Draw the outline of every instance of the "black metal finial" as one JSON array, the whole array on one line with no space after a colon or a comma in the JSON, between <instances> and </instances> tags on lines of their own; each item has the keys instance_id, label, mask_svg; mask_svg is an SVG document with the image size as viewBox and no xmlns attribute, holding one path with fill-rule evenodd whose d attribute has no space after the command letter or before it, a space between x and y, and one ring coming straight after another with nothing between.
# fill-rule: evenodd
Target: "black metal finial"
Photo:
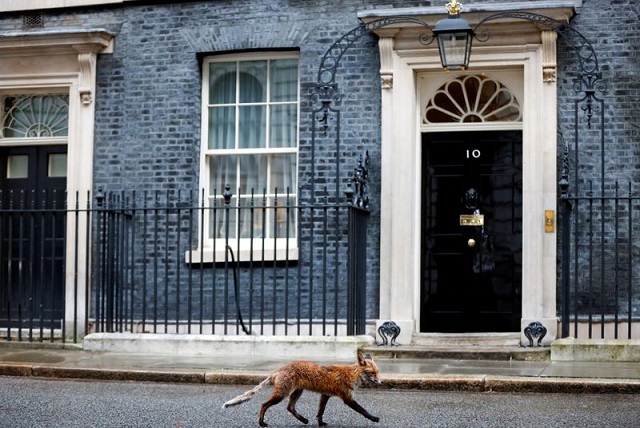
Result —
<instances>
[{"instance_id":1,"label":"black metal finial","mask_svg":"<svg viewBox=\"0 0 640 428\"><path fill-rule=\"evenodd\" d=\"M95 197L96 203L98 207L102 207L104 202L105 196L104 191L103 193L103 189L100 185L97 190L94 197Z\"/></svg>"},{"instance_id":2,"label":"black metal finial","mask_svg":"<svg viewBox=\"0 0 640 428\"><path fill-rule=\"evenodd\" d=\"M223 193L223 196L225 201L225 205L228 206L230 205L231 201L232 193L230 189L230 184L225 184L225 189Z\"/></svg>"},{"instance_id":3,"label":"black metal finial","mask_svg":"<svg viewBox=\"0 0 640 428\"><path fill-rule=\"evenodd\" d=\"M349 203L354 206L365 209L368 209L369 202L368 181L368 171L370 160L369 152L365 151L364 158L361 154L358 162L358 166L354 169L354 174L353 178L349 180L347 189L345 193L349 199Z\"/></svg>"},{"instance_id":4,"label":"black metal finial","mask_svg":"<svg viewBox=\"0 0 640 428\"><path fill-rule=\"evenodd\" d=\"M560 198L565 198L568 196L569 182L569 151L568 144L564 143L564 139L561 133L558 133L558 139L564 147L564 151L562 154L562 167L561 174L560 178L558 182L558 186L560 193Z\"/></svg>"},{"instance_id":5,"label":"black metal finial","mask_svg":"<svg viewBox=\"0 0 640 428\"><path fill-rule=\"evenodd\" d=\"M347 188L344 192L349 202L350 200L350 203L353 199L353 196L355 192L352 185L353 181L350 178L347 182Z\"/></svg>"}]
</instances>

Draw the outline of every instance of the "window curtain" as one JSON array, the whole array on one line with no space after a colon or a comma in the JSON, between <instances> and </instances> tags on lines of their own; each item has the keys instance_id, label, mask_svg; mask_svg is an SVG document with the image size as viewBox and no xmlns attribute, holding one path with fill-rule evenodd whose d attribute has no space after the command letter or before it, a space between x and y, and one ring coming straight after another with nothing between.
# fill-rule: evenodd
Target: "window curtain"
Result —
<instances>
[{"instance_id":1,"label":"window curtain","mask_svg":"<svg viewBox=\"0 0 640 428\"><path fill-rule=\"evenodd\" d=\"M254 206L257 210L234 210L234 216L229 225L232 238L239 229L241 238L273 237L275 225L280 238L284 236L285 225L280 225L280 213L273 209L261 210L265 195L268 207L275 204L274 194L278 193L278 205L283 207L287 192L296 192L297 153L276 154L268 152L270 148L297 148L298 100L298 63L296 59L279 60L214 63L210 66L209 119L209 150L239 149L253 149L266 152L211 155L209 159L210 187L212 204L216 197L220 200L225 184L229 184L234 195L231 205ZM221 239L226 231L223 217L215 222L213 236ZM290 233L296 229L290 227Z\"/></svg>"}]
</instances>

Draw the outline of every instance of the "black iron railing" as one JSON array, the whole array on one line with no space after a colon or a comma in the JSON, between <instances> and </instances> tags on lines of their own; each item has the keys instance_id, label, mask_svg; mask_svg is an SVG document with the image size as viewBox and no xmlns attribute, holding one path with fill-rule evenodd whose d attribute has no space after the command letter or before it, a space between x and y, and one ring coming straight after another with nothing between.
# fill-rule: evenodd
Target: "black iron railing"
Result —
<instances>
[{"instance_id":1,"label":"black iron railing","mask_svg":"<svg viewBox=\"0 0 640 428\"><path fill-rule=\"evenodd\" d=\"M0 271L0 328L7 339L28 340L78 340L88 332L136 332L214 334L301 335L340 335L364 333L366 273L361 274L366 261L366 210L351 203L320 198L312 205L299 204L292 195L260 196L244 200L233 199L230 192L208 204L197 192L99 193L92 197L75 195L61 207L45 208L20 204L0 207L1 262Z\"/></svg>"},{"instance_id":2,"label":"black iron railing","mask_svg":"<svg viewBox=\"0 0 640 428\"><path fill-rule=\"evenodd\" d=\"M228 200L210 207L195 203L193 194L176 197L146 194L135 205L119 194L99 209L96 224L100 237L95 244L96 273L103 288L95 297L97 330L237 334L242 330L259 334L342 334L340 325L346 326L348 291L344 278L348 277L348 204L326 204L307 206L286 204L288 197L274 198L271 206L262 205L263 196L233 205ZM202 232L215 227L216 232Z\"/></svg>"},{"instance_id":3,"label":"black iron railing","mask_svg":"<svg viewBox=\"0 0 640 428\"><path fill-rule=\"evenodd\" d=\"M563 337L598 338L632 338L640 320L640 251L639 236L640 196L634 193L630 182L622 188L617 181L606 195L574 197L566 195L560 200L561 248L561 316ZM585 184L592 188L592 183Z\"/></svg>"}]
</instances>

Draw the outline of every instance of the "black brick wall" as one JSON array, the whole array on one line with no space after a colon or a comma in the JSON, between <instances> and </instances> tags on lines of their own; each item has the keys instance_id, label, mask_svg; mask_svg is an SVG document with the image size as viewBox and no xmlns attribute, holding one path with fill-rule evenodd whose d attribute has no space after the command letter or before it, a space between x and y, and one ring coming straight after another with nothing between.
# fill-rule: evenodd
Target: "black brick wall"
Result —
<instances>
[{"instance_id":1,"label":"black brick wall","mask_svg":"<svg viewBox=\"0 0 640 428\"><path fill-rule=\"evenodd\" d=\"M445 2L370 0L312 1L300 0L216 0L212 1L155 2L131 3L120 6L45 11L45 29L59 29L67 27L104 28L116 34L115 53L100 56L98 62L94 167L94 186L109 191L178 191L187 193L197 189L199 181L201 58L205 54L258 49L299 49L303 93L300 137L300 193L303 198L325 197L324 186L329 188L328 198L340 197L332 189L343 189L361 153L367 149L371 156L370 185L372 214L369 229L369 316L376 317L378 307L380 212L380 117L379 62L375 37L367 35L358 40L341 62L336 81L343 96L341 121L340 174L337 178L335 135L331 129L317 138L315 176L311 178L310 113L316 107L304 96L316 79L321 57L331 44L359 24L355 13L364 9L439 5ZM601 95L605 108L606 171L609 178L637 182L640 178L640 8L636 0L585 0L571 25L588 38L596 52L607 88ZM560 39L558 60L559 130L568 142L574 137L573 101L581 96L575 92L573 80L578 64L566 42ZM579 126L586 139L582 155L585 165L598 169L597 149L598 131L585 131L585 119L581 117ZM22 23L20 14L1 14L0 31L19 31ZM495 0L483 3L501 3Z\"/></svg>"}]
</instances>

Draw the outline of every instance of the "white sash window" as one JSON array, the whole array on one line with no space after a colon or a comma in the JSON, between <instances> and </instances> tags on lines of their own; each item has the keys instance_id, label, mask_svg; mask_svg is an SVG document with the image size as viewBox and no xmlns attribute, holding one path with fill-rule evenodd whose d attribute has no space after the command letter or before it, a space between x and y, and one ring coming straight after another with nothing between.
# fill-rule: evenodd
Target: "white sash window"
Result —
<instances>
[{"instance_id":1,"label":"white sash window","mask_svg":"<svg viewBox=\"0 0 640 428\"><path fill-rule=\"evenodd\" d=\"M292 248L296 246L296 210L285 210L284 205L294 206L297 202L297 174L299 95L299 75L297 54L287 53L271 53L273 54L220 56L208 58L204 61L202 158L201 183L208 207L224 206L225 185L229 185L232 195L231 207L255 207L255 210L243 209L231 210L228 225L222 215L213 216L207 209L204 247L211 247L214 240L223 240L228 235L241 248L262 248L266 239L265 248L283 247ZM257 239L262 242L253 244L249 241ZM284 241L287 236L289 242L285 245Z\"/></svg>"}]
</instances>

